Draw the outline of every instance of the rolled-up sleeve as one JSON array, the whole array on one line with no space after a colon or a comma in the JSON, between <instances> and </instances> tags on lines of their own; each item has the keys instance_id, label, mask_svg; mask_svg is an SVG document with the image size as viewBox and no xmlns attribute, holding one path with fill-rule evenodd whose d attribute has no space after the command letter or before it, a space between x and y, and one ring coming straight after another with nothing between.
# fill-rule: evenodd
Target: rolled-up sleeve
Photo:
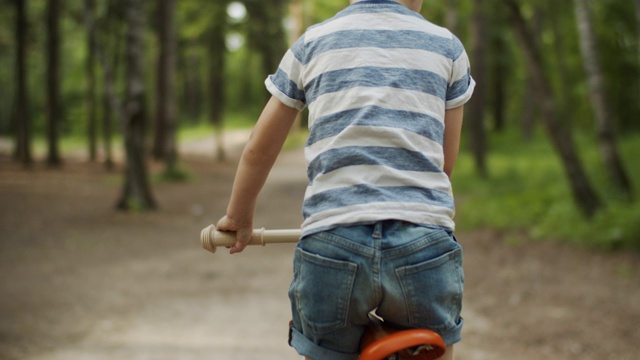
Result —
<instances>
[{"instance_id":1,"label":"rolled-up sleeve","mask_svg":"<svg viewBox=\"0 0 640 360\"><path fill-rule=\"evenodd\" d=\"M278 68L274 74L269 75L265 81L265 86L270 93L277 98L284 104L295 109L300 110L304 109L306 105L306 101L304 89L304 84L302 75L303 69L303 53L304 37L301 37L285 54L280 63Z\"/></svg>"},{"instance_id":2,"label":"rolled-up sleeve","mask_svg":"<svg viewBox=\"0 0 640 360\"><path fill-rule=\"evenodd\" d=\"M446 109L452 109L463 105L468 102L472 95L475 87L475 82L471 75L469 58L461 42L454 36L452 40L454 53L451 76L449 80L446 97Z\"/></svg>"}]
</instances>

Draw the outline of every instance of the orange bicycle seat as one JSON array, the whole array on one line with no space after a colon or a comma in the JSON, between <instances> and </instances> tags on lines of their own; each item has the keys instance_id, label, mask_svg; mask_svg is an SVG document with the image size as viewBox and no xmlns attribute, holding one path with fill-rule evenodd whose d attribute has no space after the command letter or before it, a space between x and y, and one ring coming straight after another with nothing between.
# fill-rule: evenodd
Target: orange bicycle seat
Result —
<instances>
[{"instance_id":1,"label":"orange bicycle seat","mask_svg":"<svg viewBox=\"0 0 640 360\"><path fill-rule=\"evenodd\" d=\"M442 356L446 350L446 346L442 338L436 333L430 330L424 329L415 329L403 330L395 329L385 325L381 320L370 314L370 324L367 329L361 340L360 351L360 360L382 360L390 358L400 360L433 360Z\"/></svg>"}]
</instances>

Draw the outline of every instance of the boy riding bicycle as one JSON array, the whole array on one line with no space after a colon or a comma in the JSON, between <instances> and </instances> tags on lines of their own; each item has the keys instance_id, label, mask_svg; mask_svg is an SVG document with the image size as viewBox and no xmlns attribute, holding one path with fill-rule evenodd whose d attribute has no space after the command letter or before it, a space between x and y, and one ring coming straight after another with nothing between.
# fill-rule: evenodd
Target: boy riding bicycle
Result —
<instances>
[{"instance_id":1,"label":"boy riding bicycle","mask_svg":"<svg viewBox=\"0 0 640 360\"><path fill-rule=\"evenodd\" d=\"M429 328L440 334L448 346L444 359L452 359L453 344L459 341L463 322L460 314L463 288L462 251L454 236L454 205L450 180L458 152L464 105L473 93L474 82L470 75L468 58L461 42L448 30L430 23L418 14L423 0L352 0L350 5L330 19L312 27L287 51L276 72L266 80L266 86L273 96L264 108L241 158L226 215L216 224L219 231L237 231L237 241L230 251L236 253L244 250L252 231L257 197L299 111L309 106L309 138L304 149L309 182L303 206L302 236L294 254L294 277L289 292L293 316L290 344L307 359L357 359L359 341L369 320L368 313L373 311L394 328Z\"/></svg>"}]
</instances>

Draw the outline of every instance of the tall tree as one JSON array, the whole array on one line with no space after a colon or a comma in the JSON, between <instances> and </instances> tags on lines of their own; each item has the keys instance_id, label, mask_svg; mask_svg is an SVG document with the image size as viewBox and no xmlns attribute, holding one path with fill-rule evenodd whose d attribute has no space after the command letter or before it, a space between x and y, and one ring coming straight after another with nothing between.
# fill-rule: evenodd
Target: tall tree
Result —
<instances>
[{"instance_id":1,"label":"tall tree","mask_svg":"<svg viewBox=\"0 0 640 360\"><path fill-rule=\"evenodd\" d=\"M474 72L474 77L477 83L473 98L469 104L470 142L471 149L475 162L476 170L481 177L488 177L488 172L486 162L486 133L484 121L486 96L485 76L486 72L485 60L486 56L485 48L487 44L487 30L484 0L474 0L474 15L472 23L472 54L471 54Z\"/></svg>"},{"instance_id":2,"label":"tall tree","mask_svg":"<svg viewBox=\"0 0 640 360\"><path fill-rule=\"evenodd\" d=\"M15 118L16 134L16 147L13 156L25 166L29 166L33 163L31 147L31 118L29 112L29 100L27 84L27 76L26 55L27 27L26 0L14 0L14 4L16 9L15 35L16 51L16 58L15 62L16 70L15 74L16 78Z\"/></svg>"},{"instance_id":3,"label":"tall tree","mask_svg":"<svg viewBox=\"0 0 640 360\"><path fill-rule=\"evenodd\" d=\"M523 102L521 118L521 127L523 139L527 141L532 139L539 111L536 107L534 91L534 80L532 77L531 72L527 72L523 87ZM531 24L529 28L532 33L532 40L537 47L539 46L539 40L543 31L542 21L543 17L542 10L538 7L534 7Z\"/></svg>"},{"instance_id":4,"label":"tall tree","mask_svg":"<svg viewBox=\"0 0 640 360\"><path fill-rule=\"evenodd\" d=\"M112 170L114 167L112 146L113 128L113 117L117 118L119 122L124 123L124 115L121 103L116 93L116 77L122 55L121 46L123 22L119 14L121 11L122 2L111 1L106 4L106 13L98 19L101 23L96 24L96 28L102 31L97 31L96 38L96 55L102 67L103 79L102 81L103 85L102 98L103 108L102 117L103 143L105 158L104 164L107 170ZM111 54L112 58L108 57L107 54Z\"/></svg>"},{"instance_id":5,"label":"tall tree","mask_svg":"<svg viewBox=\"0 0 640 360\"><path fill-rule=\"evenodd\" d=\"M282 24L282 20L285 16L287 9L285 0L245 0L245 3L249 17L248 24L248 28L249 46L260 54L262 62L262 79L276 70L278 65L287 48L286 41L286 34ZM265 91L265 97L267 98L271 95Z\"/></svg>"},{"instance_id":6,"label":"tall tree","mask_svg":"<svg viewBox=\"0 0 640 360\"><path fill-rule=\"evenodd\" d=\"M176 171L177 162L176 139L177 122L176 111L176 103L174 95L175 61L176 40L175 33L175 0L162 0L158 2L158 37L160 50L158 58L157 81L156 118L154 153L154 157L165 160L167 172L171 173Z\"/></svg>"},{"instance_id":7,"label":"tall tree","mask_svg":"<svg viewBox=\"0 0 640 360\"><path fill-rule=\"evenodd\" d=\"M636 37L637 41L638 61L638 66L640 66L640 0L636 0L635 3L636 24L636 30L637 32Z\"/></svg>"},{"instance_id":8,"label":"tall tree","mask_svg":"<svg viewBox=\"0 0 640 360\"><path fill-rule=\"evenodd\" d=\"M495 33L491 35L491 40L489 41L490 53L496 55L488 57L490 60L488 73L491 78L489 82L492 86L488 92L491 97L491 105L494 122L493 129L498 132L504 130L506 122L505 115L505 105L507 102L507 81L511 72L511 63L513 59L510 55L507 44L501 30L499 34Z\"/></svg>"},{"instance_id":9,"label":"tall tree","mask_svg":"<svg viewBox=\"0 0 640 360\"><path fill-rule=\"evenodd\" d=\"M557 104L560 116L571 121L575 116L575 102L572 97L573 92L571 87L574 83L571 78L572 72L572 67L570 61L576 58L572 53L571 44L575 42L566 32L567 27L563 27L565 26L569 17L563 12L566 8L566 4L558 1L551 1L546 3L546 7L542 10L538 11L540 25L547 25L553 36L551 37L552 45L549 58L556 70L554 78L557 90L556 94L558 99ZM546 29L541 26L540 30L544 33Z\"/></svg>"},{"instance_id":10,"label":"tall tree","mask_svg":"<svg viewBox=\"0 0 640 360\"><path fill-rule=\"evenodd\" d=\"M512 24L521 45L529 73L530 72L546 130L553 146L562 161L574 199L579 208L586 217L591 218L602 207L602 203L589 181L576 151L571 131L560 122L548 75L544 70L542 55L535 41L521 12L519 3L515 0L502 0L510 11Z\"/></svg>"},{"instance_id":11,"label":"tall tree","mask_svg":"<svg viewBox=\"0 0 640 360\"><path fill-rule=\"evenodd\" d=\"M190 122L197 122L201 116L202 106L205 102L203 98L203 85L204 76L201 76L202 61L200 55L190 49L196 46L191 42L184 41L179 44L181 50L177 53L178 59L178 67L180 75L178 78L181 79L181 92L179 108L181 109L181 115L186 116Z\"/></svg>"},{"instance_id":12,"label":"tall tree","mask_svg":"<svg viewBox=\"0 0 640 360\"><path fill-rule=\"evenodd\" d=\"M157 208L156 203L151 193L146 162L144 154L144 146L145 124L147 119L145 95L144 68L144 37L145 23L144 0L128 0L125 14L128 27L126 50L126 98L124 108L124 114L122 127L123 131L126 157L126 166L124 186L117 207L123 210L134 209L145 210Z\"/></svg>"},{"instance_id":13,"label":"tall tree","mask_svg":"<svg viewBox=\"0 0 640 360\"><path fill-rule=\"evenodd\" d=\"M224 90L225 86L224 76L226 52L225 37L227 17L226 9L228 4L228 0L223 0L213 4L214 8L212 14L212 25L209 31L209 47L208 47L210 67L209 68L209 85L210 107L210 118L214 128L216 139L216 152L215 156L218 161L224 161L226 157L224 146L222 133L225 98Z\"/></svg>"},{"instance_id":14,"label":"tall tree","mask_svg":"<svg viewBox=\"0 0 640 360\"><path fill-rule=\"evenodd\" d=\"M56 166L61 164L61 160L59 152L59 124L61 119L60 102L60 74L59 58L60 40L59 22L60 14L60 0L49 0L47 11L47 110L48 124L47 128L48 148L47 164Z\"/></svg>"},{"instance_id":15,"label":"tall tree","mask_svg":"<svg viewBox=\"0 0 640 360\"><path fill-rule=\"evenodd\" d=\"M574 0L576 14L583 60L588 79L590 97L593 108L600 151L607 172L613 183L629 196L632 192L631 183L623 164L617 148L612 112L608 101L604 84L604 78L600 64L594 30L592 26L592 19L591 10L586 0Z\"/></svg>"},{"instance_id":16,"label":"tall tree","mask_svg":"<svg viewBox=\"0 0 640 360\"><path fill-rule=\"evenodd\" d=\"M86 85L87 89L86 93L87 119L87 128L89 155L90 162L97 160L97 123L96 82L96 40L95 7L95 0L85 0L84 17L85 25L87 33L87 54L85 68L86 66L86 77L87 81Z\"/></svg>"}]
</instances>

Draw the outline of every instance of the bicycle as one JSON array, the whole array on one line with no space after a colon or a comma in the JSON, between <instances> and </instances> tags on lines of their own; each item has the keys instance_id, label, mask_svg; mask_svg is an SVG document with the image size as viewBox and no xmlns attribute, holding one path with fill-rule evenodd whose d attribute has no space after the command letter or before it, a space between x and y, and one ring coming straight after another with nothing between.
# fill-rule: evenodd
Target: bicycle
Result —
<instances>
[{"instance_id":1,"label":"bicycle","mask_svg":"<svg viewBox=\"0 0 640 360\"><path fill-rule=\"evenodd\" d=\"M445 352L446 347L442 338L436 333L427 329L417 329L401 330L385 325L383 320L370 312L369 317L370 322L360 342L360 360L432 360L440 358ZM263 245L281 243L294 243L298 241L301 235L300 230L293 229L279 230L267 230L263 228L254 230L249 245ZM200 238L202 247L210 252L215 253L218 246L231 247L236 241L235 234L231 232L218 232L213 224L202 230Z\"/></svg>"}]
</instances>

